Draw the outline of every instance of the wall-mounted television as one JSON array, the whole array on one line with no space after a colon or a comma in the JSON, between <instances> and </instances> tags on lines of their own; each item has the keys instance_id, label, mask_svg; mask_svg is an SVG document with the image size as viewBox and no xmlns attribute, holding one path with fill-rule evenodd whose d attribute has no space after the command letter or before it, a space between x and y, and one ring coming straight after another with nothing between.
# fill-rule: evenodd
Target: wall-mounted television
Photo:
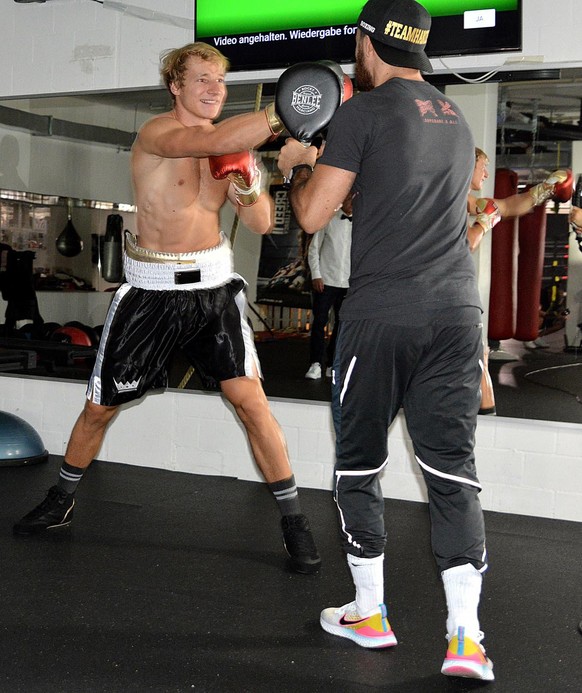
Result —
<instances>
[{"instance_id":1,"label":"wall-mounted television","mask_svg":"<svg viewBox=\"0 0 582 693\"><path fill-rule=\"evenodd\" d=\"M327 59L342 63L354 62L355 24L365 0L299 0L283 5L267 0L256 0L250 5L239 0L195 0L195 39L212 44L228 57L234 71L283 68L298 62ZM471 55L522 50L522 0L419 0L432 15L432 26L426 51L430 57Z\"/></svg>"}]
</instances>

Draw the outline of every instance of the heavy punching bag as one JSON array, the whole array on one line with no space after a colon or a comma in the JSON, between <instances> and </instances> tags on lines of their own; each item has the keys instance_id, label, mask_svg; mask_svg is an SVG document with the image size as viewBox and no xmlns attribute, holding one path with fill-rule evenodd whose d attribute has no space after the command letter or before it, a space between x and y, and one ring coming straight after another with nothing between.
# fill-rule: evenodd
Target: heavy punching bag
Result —
<instances>
[{"instance_id":1,"label":"heavy punching bag","mask_svg":"<svg viewBox=\"0 0 582 693\"><path fill-rule=\"evenodd\" d=\"M496 225L492 235L491 254L491 276L489 308L488 338L494 340L501 340L513 338L515 333L517 302L517 267L518 247L517 220L514 218L503 219ZM495 177L494 197L500 199L505 198L517 193L518 175L514 171L507 169L497 169Z\"/></svg>"},{"instance_id":2,"label":"heavy punching bag","mask_svg":"<svg viewBox=\"0 0 582 693\"><path fill-rule=\"evenodd\" d=\"M542 204L519 219L519 249L517 295L517 311L515 339L523 341L535 340L539 333L539 316L541 289L545 251L546 225L546 207Z\"/></svg>"},{"instance_id":3,"label":"heavy punching bag","mask_svg":"<svg viewBox=\"0 0 582 693\"><path fill-rule=\"evenodd\" d=\"M105 236L103 241L102 264L101 271L103 279L112 283L120 283L123 279L123 219L121 215L117 214L110 214L107 218L107 223Z\"/></svg>"}]
</instances>

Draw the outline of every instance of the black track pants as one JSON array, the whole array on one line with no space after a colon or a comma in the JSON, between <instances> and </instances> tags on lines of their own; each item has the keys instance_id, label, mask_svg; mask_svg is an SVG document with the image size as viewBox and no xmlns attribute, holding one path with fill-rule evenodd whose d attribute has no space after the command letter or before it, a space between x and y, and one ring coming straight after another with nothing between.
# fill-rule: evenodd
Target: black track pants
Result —
<instances>
[{"instance_id":1,"label":"black track pants","mask_svg":"<svg viewBox=\"0 0 582 693\"><path fill-rule=\"evenodd\" d=\"M384 504L379 475L388 460L388 429L399 409L403 408L416 459L422 470L428 491L433 553L440 571L469 562L481 571L485 566L485 534L482 510L478 496L480 489L474 462L474 437L480 398L480 381L482 369L482 329L479 311L463 311L461 323L420 326L393 325L373 320L342 320L336 351L332 403L336 436L335 496L338 507L345 552L371 558L382 553L385 545Z\"/></svg>"}]
</instances>

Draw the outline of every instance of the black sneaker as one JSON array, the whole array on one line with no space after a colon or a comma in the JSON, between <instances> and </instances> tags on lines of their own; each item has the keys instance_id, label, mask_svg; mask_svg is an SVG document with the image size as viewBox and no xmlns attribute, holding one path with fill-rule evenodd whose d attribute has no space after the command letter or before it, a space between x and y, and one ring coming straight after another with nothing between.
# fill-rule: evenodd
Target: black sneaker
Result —
<instances>
[{"instance_id":1,"label":"black sneaker","mask_svg":"<svg viewBox=\"0 0 582 693\"><path fill-rule=\"evenodd\" d=\"M73 495L67 493L55 485L49 489L47 496L39 505L26 515L17 523L13 527L14 534L24 535L28 535L55 528L66 527L71 523L75 501Z\"/></svg>"},{"instance_id":2,"label":"black sneaker","mask_svg":"<svg viewBox=\"0 0 582 693\"><path fill-rule=\"evenodd\" d=\"M311 531L307 517L301 513L297 515L287 515L282 517L281 523L283 534L284 546L291 559L291 566L297 572L306 574L314 573L319 569L321 562Z\"/></svg>"}]
</instances>

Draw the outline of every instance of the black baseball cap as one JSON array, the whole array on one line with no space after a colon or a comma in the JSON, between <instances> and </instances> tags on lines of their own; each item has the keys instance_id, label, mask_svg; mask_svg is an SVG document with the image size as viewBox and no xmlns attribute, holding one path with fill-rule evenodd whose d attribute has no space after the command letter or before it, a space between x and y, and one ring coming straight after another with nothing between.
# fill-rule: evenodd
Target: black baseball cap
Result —
<instances>
[{"instance_id":1,"label":"black baseball cap","mask_svg":"<svg viewBox=\"0 0 582 693\"><path fill-rule=\"evenodd\" d=\"M358 28L370 37L375 51L383 61L391 65L416 69L426 73L433 73L433 68L424 50L427 42L431 24L431 16L423 6L414 0L370 0L364 5L357 22Z\"/></svg>"}]
</instances>

